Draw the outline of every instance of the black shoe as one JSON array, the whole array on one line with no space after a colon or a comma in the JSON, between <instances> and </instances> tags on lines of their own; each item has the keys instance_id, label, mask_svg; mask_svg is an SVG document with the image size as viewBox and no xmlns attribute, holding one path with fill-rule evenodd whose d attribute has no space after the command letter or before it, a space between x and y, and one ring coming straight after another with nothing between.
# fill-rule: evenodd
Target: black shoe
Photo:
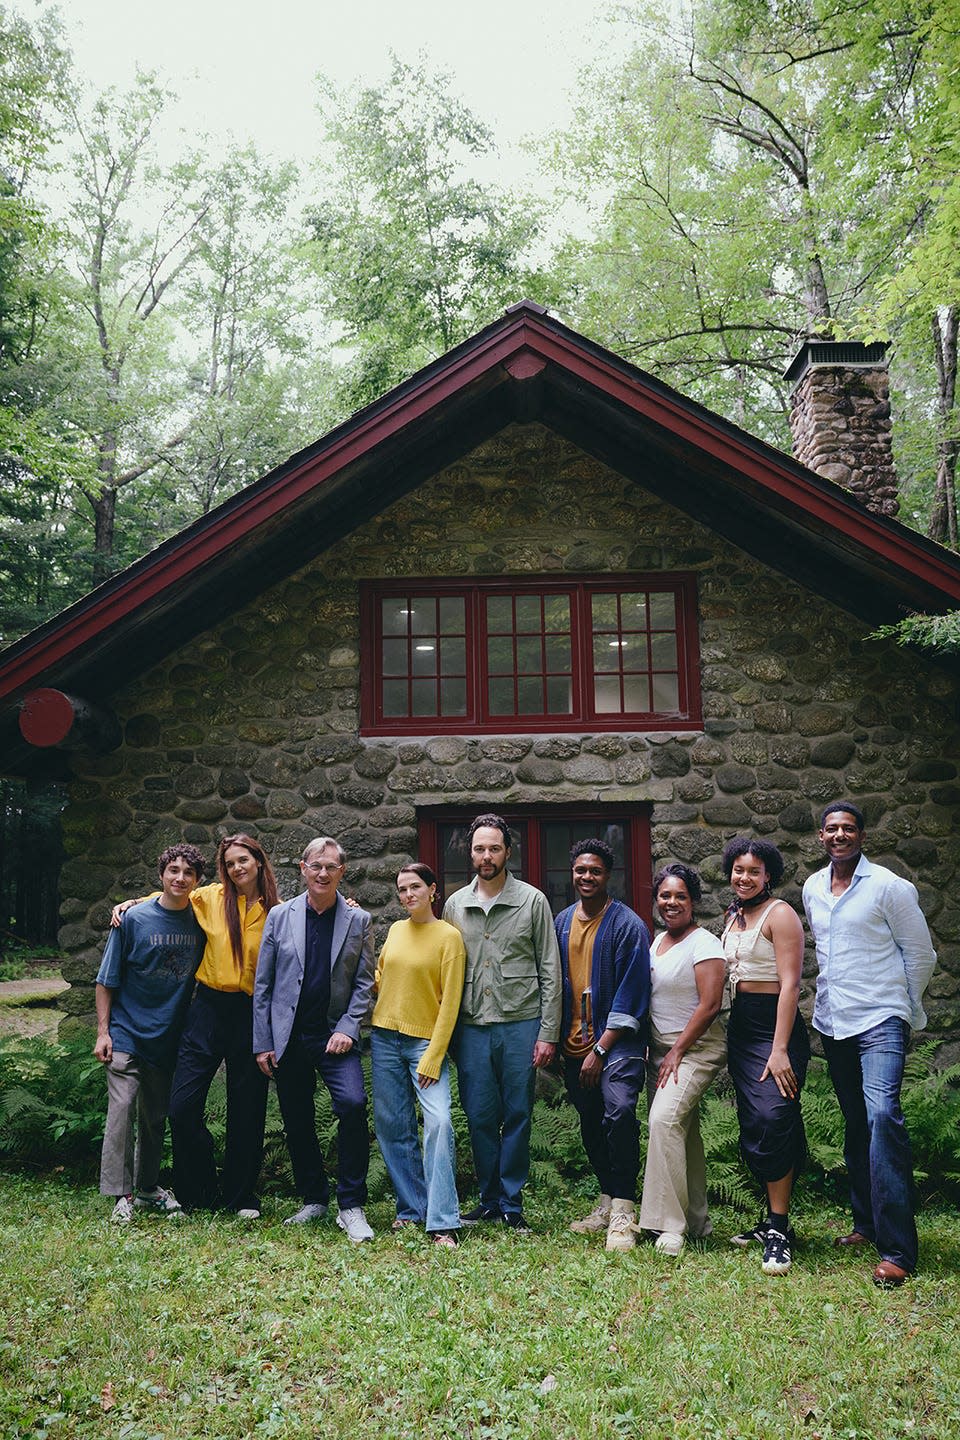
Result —
<instances>
[{"instance_id":1,"label":"black shoe","mask_svg":"<svg viewBox=\"0 0 960 1440\"><path fill-rule=\"evenodd\" d=\"M730 1243L741 1247L745 1247L750 1244L756 1242L764 1244L770 1225L769 1217L758 1221L755 1227L730 1237Z\"/></svg>"},{"instance_id":2,"label":"black shoe","mask_svg":"<svg viewBox=\"0 0 960 1440\"><path fill-rule=\"evenodd\" d=\"M523 1215L522 1211L510 1212L502 1213L503 1224L514 1231L519 1234L527 1234L532 1233L531 1228Z\"/></svg>"},{"instance_id":3,"label":"black shoe","mask_svg":"<svg viewBox=\"0 0 960 1440\"><path fill-rule=\"evenodd\" d=\"M465 1225L473 1225L498 1221L501 1217L499 1209L485 1205L481 1203L465 1214L461 1214L461 1223Z\"/></svg>"}]
</instances>

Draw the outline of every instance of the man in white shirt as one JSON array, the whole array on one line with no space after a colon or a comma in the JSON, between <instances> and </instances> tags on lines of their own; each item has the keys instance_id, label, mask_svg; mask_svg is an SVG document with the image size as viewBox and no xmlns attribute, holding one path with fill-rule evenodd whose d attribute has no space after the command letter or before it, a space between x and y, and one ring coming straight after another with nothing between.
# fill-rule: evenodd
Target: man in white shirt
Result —
<instances>
[{"instance_id":1,"label":"man in white shirt","mask_svg":"<svg viewBox=\"0 0 960 1440\"><path fill-rule=\"evenodd\" d=\"M921 1000L937 960L913 884L869 860L862 854L865 826L863 813L849 801L831 803L822 814L819 838L831 863L808 878L802 891L805 910L816 948L819 969L813 1023L820 1035L845 1124L845 1157L851 1190L854 1231L835 1242L841 1246L875 1245L881 1258L874 1271L874 1283L885 1287L901 1285L917 1266L917 1236L914 1215L912 1153L900 1104L904 1064L911 1031L924 1029L927 1019Z\"/></svg>"}]
</instances>

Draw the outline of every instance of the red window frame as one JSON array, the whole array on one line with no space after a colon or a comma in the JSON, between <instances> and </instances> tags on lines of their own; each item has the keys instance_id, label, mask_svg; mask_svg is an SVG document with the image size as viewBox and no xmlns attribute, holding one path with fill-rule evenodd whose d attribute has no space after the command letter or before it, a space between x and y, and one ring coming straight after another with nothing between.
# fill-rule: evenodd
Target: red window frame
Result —
<instances>
[{"instance_id":1,"label":"red window frame","mask_svg":"<svg viewBox=\"0 0 960 1440\"><path fill-rule=\"evenodd\" d=\"M439 580L360 581L361 663L361 735L424 735L446 733L536 733L620 731L696 730L702 727L696 579L690 573L541 577L534 580L504 577ZM487 597L557 596L570 596L571 713L491 713L487 670ZM457 715L384 715L382 649L382 601L394 597L422 597L438 601L451 596L463 597L465 610L465 714ZM606 712L595 708L594 677L619 673L595 669L592 603L594 595L621 595L639 591L674 596L676 623L676 635L677 709ZM546 630L541 630L543 660L539 674L547 677ZM650 656L649 669L636 673L653 675L656 669ZM651 636L659 632L648 626L637 633Z\"/></svg>"},{"instance_id":2,"label":"red window frame","mask_svg":"<svg viewBox=\"0 0 960 1440\"><path fill-rule=\"evenodd\" d=\"M541 827L546 823L575 823L585 836L601 834L611 820L624 825L624 881L626 902L645 920L652 936L653 912L651 829L651 805L642 803L574 803L566 805L517 805L497 810L508 825L523 824L525 837L522 866L512 868L517 877L543 889L546 866ZM417 807L418 844L417 856L434 870L443 885L444 879L439 837L440 826L444 824L467 825L486 808L478 803L472 807L454 806ZM436 907L439 915L445 897L441 890Z\"/></svg>"}]
</instances>

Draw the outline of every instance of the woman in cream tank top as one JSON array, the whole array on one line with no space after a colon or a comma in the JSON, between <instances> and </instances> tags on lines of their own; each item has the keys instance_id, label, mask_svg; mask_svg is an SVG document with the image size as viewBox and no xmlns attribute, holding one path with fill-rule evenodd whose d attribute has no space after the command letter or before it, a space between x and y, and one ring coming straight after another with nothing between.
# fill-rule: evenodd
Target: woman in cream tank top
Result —
<instances>
[{"instance_id":1,"label":"woman in cream tank top","mask_svg":"<svg viewBox=\"0 0 960 1440\"><path fill-rule=\"evenodd\" d=\"M765 1192L768 1212L754 1229L732 1238L742 1246L756 1239L763 1245L762 1269L768 1274L784 1274L790 1269L794 1236L787 1217L794 1180L806 1154L800 1095L810 1055L809 1039L798 1005L803 952L803 930L798 916L786 902L771 898L771 890L783 876L784 862L778 848L769 841L738 837L726 845L721 864L734 893L722 938L732 998L728 1035L728 1069L736 1091L742 1156L746 1165Z\"/></svg>"}]
</instances>

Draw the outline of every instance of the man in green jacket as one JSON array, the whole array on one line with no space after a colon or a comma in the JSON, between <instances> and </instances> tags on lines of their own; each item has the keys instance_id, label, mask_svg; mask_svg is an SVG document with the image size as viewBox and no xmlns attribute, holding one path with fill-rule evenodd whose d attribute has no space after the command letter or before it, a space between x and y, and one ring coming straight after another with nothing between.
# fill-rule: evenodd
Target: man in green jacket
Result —
<instances>
[{"instance_id":1,"label":"man in green jacket","mask_svg":"<svg viewBox=\"0 0 960 1440\"><path fill-rule=\"evenodd\" d=\"M461 1218L465 1224L500 1220L515 1231L529 1230L522 1210L522 1191L529 1174L529 1141L535 1090L535 1071L552 1063L560 1033L561 987L559 950L549 904L541 891L513 877L506 868L511 848L509 827L500 815L483 813L470 827L471 858L476 879L449 897L442 916L461 930L466 948L466 971L461 1013L453 1048L458 1074L460 1096L468 1122L481 1202Z\"/></svg>"}]
</instances>

